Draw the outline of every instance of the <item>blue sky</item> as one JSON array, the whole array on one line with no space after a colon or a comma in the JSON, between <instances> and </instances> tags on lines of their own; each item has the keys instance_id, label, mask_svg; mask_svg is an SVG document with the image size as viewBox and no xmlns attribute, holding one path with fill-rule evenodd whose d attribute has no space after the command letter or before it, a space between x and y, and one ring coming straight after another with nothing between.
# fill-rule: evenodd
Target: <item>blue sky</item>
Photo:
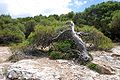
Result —
<instances>
[{"instance_id":1,"label":"blue sky","mask_svg":"<svg viewBox=\"0 0 120 80\"><path fill-rule=\"evenodd\" d=\"M80 12L84 11L84 9L92 5L94 5L108 0L0 0L0 14L6 14L10 15L14 18L21 17L33 16L41 14L44 15L48 16L48 15L52 14L56 14L60 15L61 14L65 14L72 11L76 12ZM120 1L120 0L113 0L116 1Z\"/></svg>"},{"instance_id":2,"label":"blue sky","mask_svg":"<svg viewBox=\"0 0 120 80\"><path fill-rule=\"evenodd\" d=\"M71 7L73 11L77 12L81 12L85 10L85 8L87 8L91 6L92 5L93 5L106 1L104 0L78 0L79 1L80 1L84 4L78 5L74 4L73 6L69 6ZM76 1L76 0L72 0L72 1ZM76 5L76 6L75 7L75 5Z\"/></svg>"}]
</instances>

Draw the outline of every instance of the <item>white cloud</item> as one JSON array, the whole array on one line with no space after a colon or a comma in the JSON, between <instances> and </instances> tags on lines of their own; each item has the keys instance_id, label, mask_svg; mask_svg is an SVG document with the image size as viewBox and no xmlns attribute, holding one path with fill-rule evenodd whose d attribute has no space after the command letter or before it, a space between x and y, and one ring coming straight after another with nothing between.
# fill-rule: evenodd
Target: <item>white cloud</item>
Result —
<instances>
[{"instance_id":1,"label":"white cloud","mask_svg":"<svg viewBox=\"0 0 120 80\"><path fill-rule=\"evenodd\" d=\"M77 6L81 6L87 3L87 1L75 0L74 1L75 5Z\"/></svg>"},{"instance_id":2,"label":"white cloud","mask_svg":"<svg viewBox=\"0 0 120 80\"><path fill-rule=\"evenodd\" d=\"M70 4L71 6L77 9L81 7L86 4L87 4L88 1L86 0L72 0L72 2Z\"/></svg>"},{"instance_id":3,"label":"white cloud","mask_svg":"<svg viewBox=\"0 0 120 80\"><path fill-rule=\"evenodd\" d=\"M69 2L70 4L71 0L3 0L2 2L6 4L8 9L7 9L11 16L12 15L13 17L17 16L17 17L21 15L24 16L24 14L26 15L33 16L41 14L45 15L54 14L64 14L70 12L71 10L69 7Z\"/></svg>"}]
</instances>

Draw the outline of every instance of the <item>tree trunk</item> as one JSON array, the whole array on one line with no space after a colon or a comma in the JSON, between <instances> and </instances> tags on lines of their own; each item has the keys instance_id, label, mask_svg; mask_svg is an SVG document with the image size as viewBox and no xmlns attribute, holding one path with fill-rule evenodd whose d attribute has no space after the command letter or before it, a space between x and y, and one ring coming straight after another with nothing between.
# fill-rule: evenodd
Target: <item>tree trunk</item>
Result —
<instances>
[{"instance_id":1,"label":"tree trunk","mask_svg":"<svg viewBox=\"0 0 120 80\"><path fill-rule=\"evenodd\" d=\"M73 30L66 30L62 32L58 35L58 36L53 39L53 43L54 42L61 40L70 40L74 41L76 46L77 46L77 50L74 50L75 53L76 51L80 59L77 60L82 60L86 62L86 61L90 61L92 59L88 52L85 44L82 40L77 34L78 33L71 31ZM79 33L81 33L80 31Z\"/></svg>"}]
</instances>

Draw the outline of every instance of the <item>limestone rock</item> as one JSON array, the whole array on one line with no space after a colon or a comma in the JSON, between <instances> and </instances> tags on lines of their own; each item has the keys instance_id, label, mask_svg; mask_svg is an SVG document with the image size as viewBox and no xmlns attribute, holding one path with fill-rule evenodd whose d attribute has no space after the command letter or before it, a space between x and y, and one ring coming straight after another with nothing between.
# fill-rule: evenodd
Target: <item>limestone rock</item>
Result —
<instances>
[{"instance_id":1,"label":"limestone rock","mask_svg":"<svg viewBox=\"0 0 120 80\"><path fill-rule=\"evenodd\" d=\"M12 54L9 48L10 47L0 47L0 63L5 62Z\"/></svg>"},{"instance_id":2,"label":"limestone rock","mask_svg":"<svg viewBox=\"0 0 120 80\"><path fill-rule=\"evenodd\" d=\"M62 59L56 60L50 60L49 58L45 58L29 59L20 60L20 61L13 63L8 62L0 63L0 80L13 80L11 79L18 80L120 80L120 60L116 59L116 57L120 57L113 54L115 54L119 55L120 53L119 54L120 47L115 47L117 48L113 48L111 52L99 51L97 51L91 52L93 57L93 61L92 62L99 65L101 70L104 74L100 74L92 70L91 70L85 66L77 64L70 60L60 60Z\"/></svg>"},{"instance_id":3,"label":"limestone rock","mask_svg":"<svg viewBox=\"0 0 120 80\"><path fill-rule=\"evenodd\" d=\"M33 79L38 80L36 79L43 80L58 80L60 77L59 73L54 69L50 67L41 67L39 63L35 61L31 60L24 60L17 62L10 66L7 73L7 79L11 80L12 79L21 79L19 80L27 79L25 80Z\"/></svg>"},{"instance_id":4,"label":"limestone rock","mask_svg":"<svg viewBox=\"0 0 120 80\"><path fill-rule=\"evenodd\" d=\"M107 63L100 61L96 61L98 62L93 62L96 64L100 74L105 74L110 75L114 74L114 70L115 71L112 67L112 66L107 65Z\"/></svg>"},{"instance_id":5,"label":"limestone rock","mask_svg":"<svg viewBox=\"0 0 120 80\"><path fill-rule=\"evenodd\" d=\"M115 58L113 59L116 59L120 60L120 55L118 54L112 54L111 56Z\"/></svg>"},{"instance_id":6,"label":"limestone rock","mask_svg":"<svg viewBox=\"0 0 120 80\"><path fill-rule=\"evenodd\" d=\"M9 62L4 62L6 63L0 63L0 80L5 80L5 76L7 72L8 67L13 64Z\"/></svg>"}]
</instances>

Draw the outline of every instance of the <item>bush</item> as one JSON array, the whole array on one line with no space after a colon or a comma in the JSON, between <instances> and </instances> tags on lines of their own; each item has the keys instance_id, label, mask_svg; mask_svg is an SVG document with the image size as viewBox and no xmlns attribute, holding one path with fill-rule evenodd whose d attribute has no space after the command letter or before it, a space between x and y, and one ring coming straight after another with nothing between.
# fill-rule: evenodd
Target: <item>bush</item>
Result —
<instances>
[{"instance_id":1,"label":"bush","mask_svg":"<svg viewBox=\"0 0 120 80\"><path fill-rule=\"evenodd\" d=\"M52 26L48 26L40 25L35 26L34 31L35 32L33 32L29 35L27 40L31 42L29 43L35 44L39 46L43 46L44 47L49 46L49 45L54 37L58 35L61 30L64 31L62 30L66 28L64 27L60 27L62 26L63 23L61 23L63 22L59 23L61 26L55 26L58 25L58 23L57 23Z\"/></svg>"},{"instance_id":2,"label":"bush","mask_svg":"<svg viewBox=\"0 0 120 80\"><path fill-rule=\"evenodd\" d=\"M62 57L62 56L61 52L55 51L53 51L49 53L50 58L53 59L61 59Z\"/></svg>"},{"instance_id":3,"label":"bush","mask_svg":"<svg viewBox=\"0 0 120 80\"><path fill-rule=\"evenodd\" d=\"M21 42L25 39L25 35L24 34L16 25L10 24L5 24L2 28L1 30L0 28L0 44L5 44L16 43Z\"/></svg>"},{"instance_id":4,"label":"bush","mask_svg":"<svg viewBox=\"0 0 120 80\"><path fill-rule=\"evenodd\" d=\"M25 40L23 42L14 44L15 43L11 44L11 49L12 51L17 50L24 50L28 47L29 47L30 44L29 41Z\"/></svg>"},{"instance_id":5,"label":"bush","mask_svg":"<svg viewBox=\"0 0 120 80\"><path fill-rule=\"evenodd\" d=\"M47 45L48 47L50 43L54 34L54 28L53 28L50 26L43 26L39 25L35 27L35 32L32 33L28 36L28 40L32 42L29 43L37 44L35 45L46 47Z\"/></svg>"},{"instance_id":6,"label":"bush","mask_svg":"<svg viewBox=\"0 0 120 80\"><path fill-rule=\"evenodd\" d=\"M100 66L94 63L91 62L85 65L90 69L95 71L99 73L101 73L101 71L99 67Z\"/></svg>"},{"instance_id":7,"label":"bush","mask_svg":"<svg viewBox=\"0 0 120 80\"><path fill-rule=\"evenodd\" d=\"M90 64L87 64L87 68L88 67L93 70L97 70L97 64L92 63L88 63Z\"/></svg>"},{"instance_id":8,"label":"bush","mask_svg":"<svg viewBox=\"0 0 120 80\"><path fill-rule=\"evenodd\" d=\"M49 26L37 25L36 27L35 25L34 32L31 32L31 33L26 40L25 40L20 43L12 45L12 48L10 48L14 50L17 49L21 51L25 51L26 53L26 51L31 53L32 54L33 53L34 55L34 51L30 51L33 50L37 49L38 45L39 46L42 48L48 47L50 45L51 41L53 38L54 37L57 35L58 30L60 30L64 28L62 27L56 26L58 27L54 26Z\"/></svg>"},{"instance_id":9,"label":"bush","mask_svg":"<svg viewBox=\"0 0 120 80\"><path fill-rule=\"evenodd\" d=\"M90 43L94 44L94 49L98 49L107 50L112 48L113 46L112 40L104 35L104 34L92 26L85 26L81 28L77 27L77 29L75 30L79 31L83 31L89 33L89 34L90 35L86 36L81 37L83 38L83 41L87 42L85 43Z\"/></svg>"},{"instance_id":10,"label":"bush","mask_svg":"<svg viewBox=\"0 0 120 80\"><path fill-rule=\"evenodd\" d=\"M109 69L105 68L105 67L98 64L97 64L90 62L85 65L90 69L99 73L100 74L105 74L110 75L115 73L111 73Z\"/></svg>"},{"instance_id":11,"label":"bush","mask_svg":"<svg viewBox=\"0 0 120 80\"><path fill-rule=\"evenodd\" d=\"M72 45L72 41L68 40L63 41L55 42L53 43L54 49L55 50L57 50L62 52L66 52L71 49Z\"/></svg>"},{"instance_id":12,"label":"bush","mask_svg":"<svg viewBox=\"0 0 120 80\"><path fill-rule=\"evenodd\" d=\"M109 37L110 35L110 38L114 40L119 42L120 40L120 10L117 10L113 12L112 15L113 15L112 18L110 25L109 23L110 28L110 32L111 30Z\"/></svg>"},{"instance_id":13,"label":"bush","mask_svg":"<svg viewBox=\"0 0 120 80\"><path fill-rule=\"evenodd\" d=\"M75 57L75 56L72 51L74 43L70 40L63 40L65 41L61 41L55 42L53 43L51 49L50 48L50 53L49 53L50 55L52 51L55 52L53 51L58 52L61 54L56 53L58 54L56 54L57 56L58 57L59 56L59 58L66 59L71 59ZM54 54L55 56L55 53ZM57 58L56 58L56 59L57 59Z\"/></svg>"}]
</instances>

